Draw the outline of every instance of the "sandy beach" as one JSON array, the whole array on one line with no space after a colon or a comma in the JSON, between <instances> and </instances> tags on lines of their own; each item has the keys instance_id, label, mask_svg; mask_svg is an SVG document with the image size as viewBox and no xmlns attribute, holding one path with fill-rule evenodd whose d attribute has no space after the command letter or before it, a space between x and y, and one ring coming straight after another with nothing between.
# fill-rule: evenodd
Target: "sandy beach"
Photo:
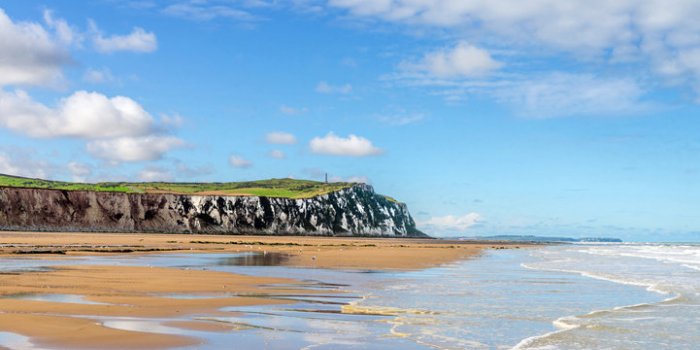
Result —
<instances>
[{"instance_id":1,"label":"sandy beach","mask_svg":"<svg viewBox=\"0 0 700 350\"><path fill-rule=\"evenodd\" d=\"M199 340L189 337L106 327L98 320L102 317L167 317L189 315L216 315L221 307L291 303L275 296L292 295L307 295L320 292L304 287L306 282L286 278L253 276L214 271L146 266L111 266L90 264L89 256L147 256L151 254L211 254L257 252L246 264L270 264L286 266L331 269L400 270L422 269L476 256L485 249L521 248L521 244L491 244L419 239L380 239L358 238L180 235L158 234L48 233L0 232L0 259L21 259L70 260L47 271L7 272L0 278L0 329L28 337L32 343L50 347L73 348L167 348L196 345ZM194 330L231 331L236 327L202 320L168 322L169 327ZM66 295L80 297L82 301L59 301L22 298L27 295ZM209 295L214 296L206 298L176 298L171 295ZM71 265L70 258L83 257L81 264Z\"/></svg>"}]
</instances>

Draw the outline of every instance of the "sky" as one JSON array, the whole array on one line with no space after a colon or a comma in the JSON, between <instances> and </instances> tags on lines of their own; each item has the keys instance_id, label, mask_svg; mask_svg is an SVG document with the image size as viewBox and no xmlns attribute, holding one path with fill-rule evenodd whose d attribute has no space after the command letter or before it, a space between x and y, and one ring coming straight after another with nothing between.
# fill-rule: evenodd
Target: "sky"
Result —
<instances>
[{"instance_id":1,"label":"sky","mask_svg":"<svg viewBox=\"0 0 700 350\"><path fill-rule=\"evenodd\" d=\"M608 1L508 0L251 0L55 1L1 0L0 5L0 173L72 181L234 181L288 177L319 180L367 182L377 191L406 202L420 228L435 236L474 236L512 234L572 236L609 236L638 241L700 241L700 20L700 2L691 0Z\"/></svg>"}]
</instances>

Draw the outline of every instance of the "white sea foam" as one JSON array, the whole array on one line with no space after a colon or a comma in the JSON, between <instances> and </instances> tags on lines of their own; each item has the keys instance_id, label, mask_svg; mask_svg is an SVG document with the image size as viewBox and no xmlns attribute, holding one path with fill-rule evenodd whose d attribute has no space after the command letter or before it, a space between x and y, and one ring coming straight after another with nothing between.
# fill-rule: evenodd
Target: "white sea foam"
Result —
<instances>
[{"instance_id":1,"label":"white sea foam","mask_svg":"<svg viewBox=\"0 0 700 350\"><path fill-rule=\"evenodd\" d=\"M653 349L673 344L674 348L691 348L700 341L699 325L700 289L700 245L640 244L585 244L533 252L534 261L523 263L523 267L536 270L574 273L587 277L627 285L644 287L649 291L670 296L660 300L596 310L580 316L564 316L553 321L553 326L558 330L523 339L513 349L554 349L559 348L574 349L627 347L641 349Z\"/></svg>"},{"instance_id":2,"label":"white sea foam","mask_svg":"<svg viewBox=\"0 0 700 350\"><path fill-rule=\"evenodd\" d=\"M621 284L643 287L645 287L648 291L666 295L672 292L662 289L658 284L649 282L625 278L626 277L616 276L582 270L551 267L540 267L525 263L521 264L521 266L528 269L561 272L578 274L582 276L605 281Z\"/></svg>"}]
</instances>

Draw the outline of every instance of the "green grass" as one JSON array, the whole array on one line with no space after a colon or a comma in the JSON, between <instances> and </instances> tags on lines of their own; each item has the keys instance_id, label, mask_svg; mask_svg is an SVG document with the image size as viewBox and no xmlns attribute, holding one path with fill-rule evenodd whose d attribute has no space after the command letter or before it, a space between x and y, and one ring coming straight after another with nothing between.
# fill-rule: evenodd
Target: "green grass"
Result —
<instances>
[{"instance_id":1,"label":"green grass","mask_svg":"<svg viewBox=\"0 0 700 350\"><path fill-rule=\"evenodd\" d=\"M392 197L385 195L382 196L387 199L389 201L395 203L400 203L399 201Z\"/></svg>"},{"instance_id":2,"label":"green grass","mask_svg":"<svg viewBox=\"0 0 700 350\"><path fill-rule=\"evenodd\" d=\"M181 183L147 182L140 183L124 182L77 183L25 178L5 175L0 174L0 187L40 188L45 189L72 190L81 190L105 192L137 193L158 192L164 192L180 194L196 194L247 195L288 198L308 198L340 190L352 186L352 183L326 183L306 180L284 179L276 179L242 182L210 183Z\"/></svg>"}]
</instances>

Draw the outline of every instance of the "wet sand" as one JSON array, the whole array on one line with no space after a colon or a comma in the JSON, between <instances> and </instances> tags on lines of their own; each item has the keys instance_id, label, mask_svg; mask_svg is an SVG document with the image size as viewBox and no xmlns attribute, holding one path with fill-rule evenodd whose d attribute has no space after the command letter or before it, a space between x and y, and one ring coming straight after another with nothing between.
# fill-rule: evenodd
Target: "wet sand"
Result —
<instances>
[{"instance_id":1,"label":"wet sand","mask_svg":"<svg viewBox=\"0 0 700 350\"><path fill-rule=\"evenodd\" d=\"M166 348L195 345L201 340L182 336L119 329L107 327L100 321L101 317L137 317L150 318L192 315L216 315L222 307L287 303L293 302L269 297L292 294L305 295L313 294L315 290L304 288L305 282L284 278L249 276L222 272L145 266L104 266L80 264L57 266L47 271L35 271L0 274L0 331L16 333L30 338L33 343L50 347L74 348ZM421 269L475 256L486 248L513 248L523 246L518 244L485 244L415 239L376 239L354 238L183 235L157 235L78 233L30 233L0 232L0 259L22 258L59 260L77 256L127 254L132 255L169 252L204 253L232 253L253 252L276 253L254 255L236 263L262 265L266 264L337 269ZM199 320L168 322L169 327L199 330L228 331L230 326ZM85 302L26 299L23 295L78 295ZM192 295L216 295L205 298L174 298L167 295Z\"/></svg>"},{"instance_id":2,"label":"wet sand","mask_svg":"<svg viewBox=\"0 0 700 350\"><path fill-rule=\"evenodd\" d=\"M447 263L477 255L484 249L493 248L498 249L524 247L518 243L502 243L417 239L330 237L275 236L187 235L179 234L118 234L96 233L52 233L0 232L0 255L40 255L44 258L59 258L63 255L82 255L98 253L111 253L187 252L196 253L247 252L276 252L288 254L290 258L281 265L308 267L352 269L420 269Z\"/></svg>"}]
</instances>

